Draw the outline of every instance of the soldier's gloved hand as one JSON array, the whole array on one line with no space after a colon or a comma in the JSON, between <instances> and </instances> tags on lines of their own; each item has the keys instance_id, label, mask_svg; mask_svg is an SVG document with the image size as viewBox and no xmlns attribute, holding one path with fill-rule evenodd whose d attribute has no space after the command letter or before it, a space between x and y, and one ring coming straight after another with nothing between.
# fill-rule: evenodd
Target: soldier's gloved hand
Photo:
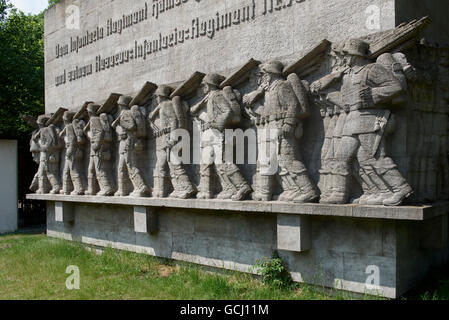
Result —
<instances>
[{"instance_id":1,"label":"soldier's gloved hand","mask_svg":"<svg viewBox=\"0 0 449 320\"><path fill-rule=\"evenodd\" d=\"M314 82L310 85L310 90L312 94L317 95L319 94L322 89L322 84L319 80Z\"/></svg>"},{"instance_id":2,"label":"soldier's gloved hand","mask_svg":"<svg viewBox=\"0 0 449 320\"><path fill-rule=\"evenodd\" d=\"M176 141L170 138L170 139L167 140L167 145L171 148L175 146L178 142L179 141Z\"/></svg>"},{"instance_id":3,"label":"soldier's gloved hand","mask_svg":"<svg viewBox=\"0 0 449 320\"><path fill-rule=\"evenodd\" d=\"M288 124L284 124L282 128L282 131L285 136L290 136L294 134L294 127L292 125Z\"/></svg>"},{"instance_id":4,"label":"soldier's gloved hand","mask_svg":"<svg viewBox=\"0 0 449 320\"><path fill-rule=\"evenodd\" d=\"M359 93L363 108L368 108L372 106L373 104L372 91L370 87L365 87L367 88L362 88Z\"/></svg>"},{"instance_id":5,"label":"soldier's gloved hand","mask_svg":"<svg viewBox=\"0 0 449 320\"><path fill-rule=\"evenodd\" d=\"M249 94L245 94L247 95L244 95L243 100L243 104L246 106L250 106L251 102L251 100L252 100L250 95Z\"/></svg>"}]
</instances>

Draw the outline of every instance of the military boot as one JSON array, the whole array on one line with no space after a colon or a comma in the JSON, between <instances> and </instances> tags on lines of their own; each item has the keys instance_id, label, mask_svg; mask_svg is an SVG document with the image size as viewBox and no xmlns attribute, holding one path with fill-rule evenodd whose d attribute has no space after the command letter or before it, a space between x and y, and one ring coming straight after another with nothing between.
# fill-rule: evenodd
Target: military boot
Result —
<instances>
[{"instance_id":1,"label":"military boot","mask_svg":"<svg viewBox=\"0 0 449 320\"><path fill-rule=\"evenodd\" d=\"M382 179L378 174L377 172L372 172L368 175L370 180L371 181L374 183L370 191L370 196L367 198L366 203L368 205L383 205L383 201L389 198L393 195L388 186Z\"/></svg>"},{"instance_id":2,"label":"military boot","mask_svg":"<svg viewBox=\"0 0 449 320\"><path fill-rule=\"evenodd\" d=\"M73 180L74 189L71 194L72 195L84 195L85 190L81 177L77 176L72 176Z\"/></svg>"},{"instance_id":3,"label":"military boot","mask_svg":"<svg viewBox=\"0 0 449 320\"><path fill-rule=\"evenodd\" d=\"M236 191L233 186L230 185L226 183L222 183L222 186L223 190L217 195L217 199L223 200L227 200L232 198L232 197L236 192Z\"/></svg>"},{"instance_id":4,"label":"military boot","mask_svg":"<svg viewBox=\"0 0 449 320\"><path fill-rule=\"evenodd\" d=\"M232 182L230 176L234 173L231 173L233 168L232 169L226 164L216 164L216 170L219 177L220 183L222 187L222 191L217 195L217 199L224 200L228 200L230 199L237 193L238 189L237 189L235 184Z\"/></svg>"},{"instance_id":5,"label":"military boot","mask_svg":"<svg viewBox=\"0 0 449 320\"><path fill-rule=\"evenodd\" d=\"M321 192L321 199L324 200L328 199L331 196L329 179L331 176L327 171L325 172L320 172L320 179L319 188Z\"/></svg>"},{"instance_id":6,"label":"military boot","mask_svg":"<svg viewBox=\"0 0 449 320\"><path fill-rule=\"evenodd\" d=\"M179 176L177 180L178 186L179 191L177 197L180 199L187 199L191 198L195 196L197 192L196 188L193 186L189 178L186 173L183 173L183 174Z\"/></svg>"},{"instance_id":7,"label":"military boot","mask_svg":"<svg viewBox=\"0 0 449 320\"><path fill-rule=\"evenodd\" d=\"M95 189L96 179L94 178L88 178L88 189L86 190L85 195L93 196L97 193L93 190Z\"/></svg>"},{"instance_id":8,"label":"military boot","mask_svg":"<svg viewBox=\"0 0 449 320\"><path fill-rule=\"evenodd\" d=\"M128 195L125 191L125 187L123 179L119 177L117 182L118 186L118 188L117 192L115 192L114 196L117 197L124 197Z\"/></svg>"},{"instance_id":9,"label":"military boot","mask_svg":"<svg viewBox=\"0 0 449 320\"><path fill-rule=\"evenodd\" d=\"M36 194L46 194L48 192L46 188L46 186L45 179L43 177L39 177L38 179L38 183L39 187L36 191Z\"/></svg>"},{"instance_id":10,"label":"military boot","mask_svg":"<svg viewBox=\"0 0 449 320\"><path fill-rule=\"evenodd\" d=\"M400 172L396 169L392 169L387 171L383 176L384 179L393 191L393 195L383 201L383 205L388 206L398 206L404 202L408 198L413 194L413 190L403 177Z\"/></svg>"},{"instance_id":11,"label":"military boot","mask_svg":"<svg viewBox=\"0 0 449 320\"><path fill-rule=\"evenodd\" d=\"M143 179L139 174L135 174L132 178L131 176L131 181L133 182L134 190L130 195L130 197L144 197L148 195L149 195L150 191Z\"/></svg>"},{"instance_id":12,"label":"military boot","mask_svg":"<svg viewBox=\"0 0 449 320\"><path fill-rule=\"evenodd\" d=\"M323 199L319 202L321 203L330 204L345 204L348 202L348 198L347 181L348 177L343 175L332 175L332 185L334 186L332 189L332 193L330 197L324 200Z\"/></svg>"},{"instance_id":13,"label":"military boot","mask_svg":"<svg viewBox=\"0 0 449 320\"><path fill-rule=\"evenodd\" d=\"M196 197L198 198L196 199L212 199L213 197L213 195L211 189L211 177L208 175L201 175L200 180L200 184L198 188L199 190L199 192Z\"/></svg>"},{"instance_id":14,"label":"military boot","mask_svg":"<svg viewBox=\"0 0 449 320\"><path fill-rule=\"evenodd\" d=\"M258 201L270 201L272 200L273 190L273 177L271 176L265 176L259 175L255 178L257 179L255 188L255 192L253 192L251 196L253 200Z\"/></svg>"},{"instance_id":15,"label":"military boot","mask_svg":"<svg viewBox=\"0 0 449 320\"><path fill-rule=\"evenodd\" d=\"M367 199L365 204L368 205L383 205L383 201L389 198L394 194L389 191L382 191L376 194L371 194Z\"/></svg>"},{"instance_id":16,"label":"military boot","mask_svg":"<svg viewBox=\"0 0 449 320\"><path fill-rule=\"evenodd\" d=\"M299 174L296 180L300 191L293 194L293 198L292 200L296 203L311 203L317 201L319 197L319 193L313 185L310 179L306 173L303 173Z\"/></svg>"},{"instance_id":17,"label":"military boot","mask_svg":"<svg viewBox=\"0 0 449 320\"><path fill-rule=\"evenodd\" d=\"M163 177L155 176L154 179L154 184L153 197L158 198L164 198L165 196L166 185L165 187L166 179Z\"/></svg>"},{"instance_id":18,"label":"military boot","mask_svg":"<svg viewBox=\"0 0 449 320\"><path fill-rule=\"evenodd\" d=\"M61 195L69 195L70 193L69 188L68 188L71 182L71 180L64 180L63 182L63 186L60 192Z\"/></svg>"},{"instance_id":19,"label":"military boot","mask_svg":"<svg viewBox=\"0 0 449 320\"><path fill-rule=\"evenodd\" d=\"M52 187L52 191L51 189L50 194L59 194L61 190L61 187L59 183L56 178L57 177L52 176L48 177L48 178Z\"/></svg>"},{"instance_id":20,"label":"military boot","mask_svg":"<svg viewBox=\"0 0 449 320\"><path fill-rule=\"evenodd\" d=\"M102 176L98 178L98 182L100 187L100 192L96 195L101 196L105 196L105 197L114 195L115 191L112 186L112 185L107 176Z\"/></svg>"},{"instance_id":21,"label":"military boot","mask_svg":"<svg viewBox=\"0 0 449 320\"><path fill-rule=\"evenodd\" d=\"M296 186L292 185L288 179L287 175L284 175L280 176L282 188L283 188L283 192L280 195L278 199L279 201L283 201L288 202L293 200L294 196L294 194L300 189Z\"/></svg>"},{"instance_id":22,"label":"military boot","mask_svg":"<svg viewBox=\"0 0 449 320\"><path fill-rule=\"evenodd\" d=\"M32 192L36 192L39 188L39 180L36 174L33 178L32 182L29 188Z\"/></svg>"},{"instance_id":23,"label":"military boot","mask_svg":"<svg viewBox=\"0 0 449 320\"><path fill-rule=\"evenodd\" d=\"M248 194L250 194L252 190L244 178L239 171L237 171L232 174L229 178L235 190L233 195L231 196L231 200L236 201L241 201L245 199Z\"/></svg>"}]
</instances>

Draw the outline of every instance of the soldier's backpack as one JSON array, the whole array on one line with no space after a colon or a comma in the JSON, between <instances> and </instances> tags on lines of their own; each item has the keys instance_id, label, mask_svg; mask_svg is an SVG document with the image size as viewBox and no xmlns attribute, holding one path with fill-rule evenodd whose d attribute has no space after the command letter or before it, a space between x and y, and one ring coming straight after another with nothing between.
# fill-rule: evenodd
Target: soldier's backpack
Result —
<instances>
[{"instance_id":1,"label":"soldier's backpack","mask_svg":"<svg viewBox=\"0 0 449 320\"><path fill-rule=\"evenodd\" d=\"M132 119L133 117L136 128L137 133L137 137L142 138L146 136L146 121L145 117L138 106L133 106L131 109Z\"/></svg>"},{"instance_id":2,"label":"soldier's backpack","mask_svg":"<svg viewBox=\"0 0 449 320\"><path fill-rule=\"evenodd\" d=\"M85 123L83 120L74 119L72 125L73 123L73 128L75 132L76 138L78 143L81 144L85 143L85 135L84 131Z\"/></svg>"},{"instance_id":3,"label":"soldier's backpack","mask_svg":"<svg viewBox=\"0 0 449 320\"><path fill-rule=\"evenodd\" d=\"M238 125L241 121L241 105L240 103L241 97L240 93L236 90L233 90L232 87L228 86L223 89L224 96L229 103L232 111L229 121L230 126L231 125Z\"/></svg>"},{"instance_id":4,"label":"soldier's backpack","mask_svg":"<svg viewBox=\"0 0 449 320\"><path fill-rule=\"evenodd\" d=\"M296 73L291 73L287 78L288 81L291 85L299 102L299 106L300 110L298 110L297 115L297 117L301 119L310 116L310 104L309 95L307 90L304 84L297 75Z\"/></svg>"},{"instance_id":5,"label":"soldier's backpack","mask_svg":"<svg viewBox=\"0 0 449 320\"><path fill-rule=\"evenodd\" d=\"M99 116L100 121L104 134L103 139L104 137L104 141L112 141L112 137L111 117L104 113Z\"/></svg>"},{"instance_id":6,"label":"soldier's backpack","mask_svg":"<svg viewBox=\"0 0 449 320\"><path fill-rule=\"evenodd\" d=\"M177 96L172 99L172 103L174 111L175 112L179 128L187 128L187 119L185 110L185 106L179 96Z\"/></svg>"},{"instance_id":7,"label":"soldier's backpack","mask_svg":"<svg viewBox=\"0 0 449 320\"><path fill-rule=\"evenodd\" d=\"M126 110L122 112L120 116L120 126L126 130L127 131L133 131L137 126L134 119L133 114L134 113L130 110Z\"/></svg>"}]
</instances>

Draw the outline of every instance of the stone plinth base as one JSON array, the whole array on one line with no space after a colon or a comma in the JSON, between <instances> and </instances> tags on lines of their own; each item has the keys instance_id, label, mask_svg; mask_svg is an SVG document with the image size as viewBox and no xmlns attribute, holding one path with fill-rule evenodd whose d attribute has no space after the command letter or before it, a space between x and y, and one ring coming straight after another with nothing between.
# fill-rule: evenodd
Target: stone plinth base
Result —
<instances>
[{"instance_id":1,"label":"stone plinth base","mask_svg":"<svg viewBox=\"0 0 449 320\"><path fill-rule=\"evenodd\" d=\"M443 203L432 206L391 208L348 205L340 206L333 205L243 202L192 200L81 197L45 195L29 195L28 199L48 201L47 226L49 236L71 240L102 247L110 246L114 248L243 272L254 272L253 267L257 260L266 257L271 257L276 249L287 265L295 281L361 293L379 294L385 297L396 298L415 286L434 268L442 265L449 260L448 222L449 204Z\"/></svg>"}]
</instances>

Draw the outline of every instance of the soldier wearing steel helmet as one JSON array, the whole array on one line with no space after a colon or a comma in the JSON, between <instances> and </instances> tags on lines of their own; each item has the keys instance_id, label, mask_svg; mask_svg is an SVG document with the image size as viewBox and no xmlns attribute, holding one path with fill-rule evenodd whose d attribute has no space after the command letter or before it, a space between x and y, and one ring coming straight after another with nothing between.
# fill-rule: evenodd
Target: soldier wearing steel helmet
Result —
<instances>
[{"instance_id":1,"label":"soldier wearing steel helmet","mask_svg":"<svg viewBox=\"0 0 449 320\"><path fill-rule=\"evenodd\" d=\"M91 146L90 155L90 159L88 169L88 190L84 193L87 195L112 196L115 191L114 184L110 170L112 155L111 151L113 140L111 122L112 124L112 117L104 113L100 115L97 113L100 106L91 102L87 107L87 111L90 119L89 122L90 130L88 134ZM96 191L96 185L97 181L100 188L98 194Z\"/></svg>"},{"instance_id":2,"label":"soldier wearing steel helmet","mask_svg":"<svg viewBox=\"0 0 449 320\"><path fill-rule=\"evenodd\" d=\"M331 182L332 178L332 168L335 164L335 153L338 148L342 136L342 132L345 124L347 115L344 109L340 106L329 101L331 97L339 94L339 90L338 85L344 74L348 69L344 62L344 56L343 47L344 43L336 43L332 45L332 49L330 54L333 59L332 72L311 84L310 89L312 94L315 95L315 103L326 111L323 121L325 132L324 142L321 151L321 167L319 171L320 175L320 179L318 185L321 192L321 202L325 202L332 194L332 186Z\"/></svg>"},{"instance_id":3,"label":"soldier wearing steel helmet","mask_svg":"<svg viewBox=\"0 0 449 320\"><path fill-rule=\"evenodd\" d=\"M146 183L141 170L138 165L138 159L144 150L145 138L147 133L146 122L145 109L136 105L129 108L132 101L132 97L126 96L121 96L118 101L120 112L119 118L114 122L113 127L115 127L119 140L118 186L118 190L114 196L127 196L128 194L125 182L126 176L128 176L133 186L133 192L129 195L132 197L143 197L149 195L150 191Z\"/></svg>"},{"instance_id":4,"label":"soldier wearing steel helmet","mask_svg":"<svg viewBox=\"0 0 449 320\"><path fill-rule=\"evenodd\" d=\"M296 74L290 74L286 80L283 74L284 65L278 61L271 61L260 65L259 88L255 91L244 96L244 105L251 107L259 100L264 99L264 105L256 120L258 131L259 158L258 162L255 191L253 195L253 200L264 201L272 201L274 177L277 177L283 189L283 193L278 198L282 201L293 201L301 203L315 201L318 197L318 192L308 176L307 170L303 162L296 158L298 146L298 140L303 136L303 125L302 120L309 115L309 99L307 90L303 83ZM266 164L262 163L263 151L267 145L277 145L277 159L279 166L273 171L271 167L266 169ZM270 133L276 132L275 137Z\"/></svg>"},{"instance_id":5,"label":"soldier wearing steel helmet","mask_svg":"<svg viewBox=\"0 0 449 320\"><path fill-rule=\"evenodd\" d=\"M64 140L66 148L65 163L63 171L63 187L60 194L70 195L69 187L71 183L73 187L72 195L83 195L85 191L84 181L82 176L84 153L84 148L87 142L87 139L83 130L85 126L85 122L83 120L73 119L75 112L66 111L63 116L64 125L65 125L64 129L59 136L64 136Z\"/></svg>"},{"instance_id":6,"label":"soldier wearing steel helmet","mask_svg":"<svg viewBox=\"0 0 449 320\"><path fill-rule=\"evenodd\" d=\"M168 196L174 198L185 199L193 197L196 193L196 189L193 185L182 164L170 160L170 151L178 143L171 138L171 133L178 129L187 129L187 113L188 105L178 96L170 100L170 96L172 92L172 88L166 85L162 85L157 88L155 94L157 98L158 105L154 111L149 116L153 129L153 134L156 138L156 152L157 160L154 172L154 186L153 197L167 197L166 193L167 187L166 183L168 174L170 174L171 181L174 191ZM159 115L158 127L155 123L156 118Z\"/></svg>"},{"instance_id":7,"label":"soldier wearing steel helmet","mask_svg":"<svg viewBox=\"0 0 449 320\"><path fill-rule=\"evenodd\" d=\"M349 202L349 180L353 170L353 161L357 160L362 172L367 179L374 177L380 172L381 177L391 190L391 194L385 197L378 193L371 195L370 203L382 204L391 206L400 204L412 194L412 190L399 171L393 160L386 156L383 145L391 116L392 103L403 93L403 88L400 82L391 71L377 63L370 63L367 59L369 45L364 41L357 39L350 39L344 44L345 62L349 68L343 75L339 100L334 102L348 112L340 143L335 156L336 165L332 170L333 194L323 202L341 204Z\"/></svg>"},{"instance_id":8,"label":"soldier wearing steel helmet","mask_svg":"<svg viewBox=\"0 0 449 320\"><path fill-rule=\"evenodd\" d=\"M199 103L191 109L191 113L197 117L201 110L205 110L207 115L202 126L202 137L207 138L214 136L213 141L205 141L209 139L201 139L202 153L209 150L214 154L211 154L207 161L202 161L200 171L200 192L196 197L202 199L212 199L213 193L211 182L211 177L214 166L223 190L217 195L217 199L230 199L234 201L242 201L251 192L251 188L241 173L239 167L235 164L224 161L223 156L223 150L225 133L225 129L233 128L239 125L242 119L240 100L240 93L228 86L220 90L220 84L226 79L222 76L214 73L205 76L202 82L205 98ZM221 150L221 158L212 150L217 150Z\"/></svg>"},{"instance_id":9,"label":"soldier wearing steel helmet","mask_svg":"<svg viewBox=\"0 0 449 320\"><path fill-rule=\"evenodd\" d=\"M33 140L36 141L40 151L39 167L37 175L38 185L37 194L44 194L48 192L47 185L47 179L51 186L50 194L58 194L61 189L59 173L60 155L62 148L59 137L60 130L52 124L47 127L48 116L44 115L38 117L37 122L39 129L33 136Z\"/></svg>"}]
</instances>

